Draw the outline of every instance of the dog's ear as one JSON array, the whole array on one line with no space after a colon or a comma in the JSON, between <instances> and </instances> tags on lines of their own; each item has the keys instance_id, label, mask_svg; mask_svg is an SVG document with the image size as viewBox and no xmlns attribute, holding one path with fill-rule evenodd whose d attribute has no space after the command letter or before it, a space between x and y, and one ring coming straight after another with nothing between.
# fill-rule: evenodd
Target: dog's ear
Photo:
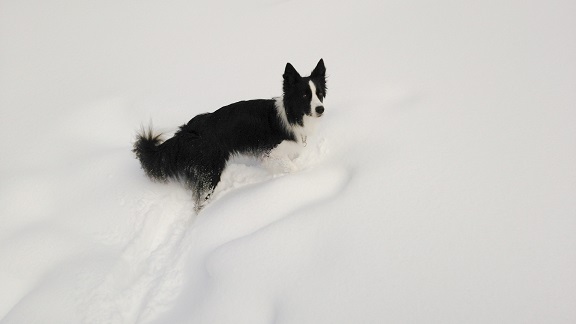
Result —
<instances>
[{"instance_id":1,"label":"dog's ear","mask_svg":"<svg viewBox=\"0 0 576 324\"><path fill-rule=\"evenodd\" d=\"M311 78L318 79L325 79L326 68L325 67L323 59L319 59L321 60L317 63L317 65L312 72L310 76Z\"/></svg>"},{"instance_id":2,"label":"dog's ear","mask_svg":"<svg viewBox=\"0 0 576 324\"><path fill-rule=\"evenodd\" d=\"M320 60L317 65L312 72L310 76L310 78L314 80L318 85L320 85L323 91L323 96L327 95L326 94L327 87L326 86L326 70L323 59L320 59Z\"/></svg>"},{"instance_id":3,"label":"dog's ear","mask_svg":"<svg viewBox=\"0 0 576 324\"><path fill-rule=\"evenodd\" d=\"M283 76L284 80L284 91L288 87L293 85L298 82L301 78L300 74L299 74L293 66L289 63L287 63L285 69Z\"/></svg>"}]
</instances>

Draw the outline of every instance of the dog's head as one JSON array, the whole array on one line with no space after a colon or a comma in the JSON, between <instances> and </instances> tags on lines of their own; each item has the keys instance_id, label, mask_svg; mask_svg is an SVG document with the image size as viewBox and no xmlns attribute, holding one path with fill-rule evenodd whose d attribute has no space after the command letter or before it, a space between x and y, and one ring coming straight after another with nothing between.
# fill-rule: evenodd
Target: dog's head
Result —
<instances>
[{"instance_id":1,"label":"dog's head","mask_svg":"<svg viewBox=\"0 0 576 324\"><path fill-rule=\"evenodd\" d=\"M283 94L284 107L286 112L286 116L290 124L304 126L304 117L321 117L324 112L324 107L323 102L326 95L326 69L322 58L317 65L308 77L302 77L290 63L287 63L283 77Z\"/></svg>"}]
</instances>

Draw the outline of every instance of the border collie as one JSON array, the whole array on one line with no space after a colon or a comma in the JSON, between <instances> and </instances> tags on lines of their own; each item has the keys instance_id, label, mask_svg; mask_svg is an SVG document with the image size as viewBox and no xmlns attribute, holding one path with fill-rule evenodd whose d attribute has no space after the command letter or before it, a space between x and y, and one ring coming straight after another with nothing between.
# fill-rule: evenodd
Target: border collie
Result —
<instances>
[{"instance_id":1,"label":"border collie","mask_svg":"<svg viewBox=\"0 0 576 324\"><path fill-rule=\"evenodd\" d=\"M147 130L143 129L137 136L133 150L146 174L154 181L182 180L188 188L192 190L196 212L200 211L213 192L229 159L236 154L245 154L260 157L266 160L281 161L283 166L292 165L288 152L295 153L304 146L316 120L324 114L323 101L326 95L326 79L324 62L321 58L309 77L302 77L290 63L286 64L283 76L283 95L277 98L242 101L225 106L211 113L200 114L191 119L188 123L181 126L174 136L162 142L159 135L155 135L151 127Z\"/></svg>"}]
</instances>

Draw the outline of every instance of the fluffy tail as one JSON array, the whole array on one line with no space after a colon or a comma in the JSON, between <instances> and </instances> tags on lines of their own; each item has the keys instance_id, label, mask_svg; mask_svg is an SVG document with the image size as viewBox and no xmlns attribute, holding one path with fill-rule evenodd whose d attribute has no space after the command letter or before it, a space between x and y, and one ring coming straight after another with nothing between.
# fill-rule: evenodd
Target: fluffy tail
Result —
<instances>
[{"instance_id":1,"label":"fluffy tail","mask_svg":"<svg viewBox=\"0 0 576 324\"><path fill-rule=\"evenodd\" d=\"M158 181L166 181L171 175L167 169L167 164L165 160L166 158L163 153L162 141L160 138L162 134L154 135L154 134L151 124L147 129L143 127L141 131L137 134L136 140L134 144L133 151L140 162L142 168L151 179Z\"/></svg>"}]
</instances>

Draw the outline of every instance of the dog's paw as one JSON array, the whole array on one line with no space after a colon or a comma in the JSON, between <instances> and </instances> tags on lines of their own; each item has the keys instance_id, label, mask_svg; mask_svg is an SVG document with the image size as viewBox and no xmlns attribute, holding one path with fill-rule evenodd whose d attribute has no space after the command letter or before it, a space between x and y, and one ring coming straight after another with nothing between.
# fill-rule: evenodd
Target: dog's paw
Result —
<instances>
[{"instance_id":1,"label":"dog's paw","mask_svg":"<svg viewBox=\"0 0 576 324\"><path fill-rule=\"evenodd\" d=\"M197 215L202 209L208 205L213 195L213 190L210 191L199 195L194 195L193 199L195 203L194 210Z\"/></svg>"},{"instance_id":2,"label":"dog's paw","mask_svg":"<svg viewBox=\"0 0 576 324\"><path fill-rule=\"evenodd\" d=\"M297 171L299 168L293 161L287 157L269 156L263 160L263 166L270 170L271 172L276 173L289 173Z\"/></svg>"}]
</instances>

